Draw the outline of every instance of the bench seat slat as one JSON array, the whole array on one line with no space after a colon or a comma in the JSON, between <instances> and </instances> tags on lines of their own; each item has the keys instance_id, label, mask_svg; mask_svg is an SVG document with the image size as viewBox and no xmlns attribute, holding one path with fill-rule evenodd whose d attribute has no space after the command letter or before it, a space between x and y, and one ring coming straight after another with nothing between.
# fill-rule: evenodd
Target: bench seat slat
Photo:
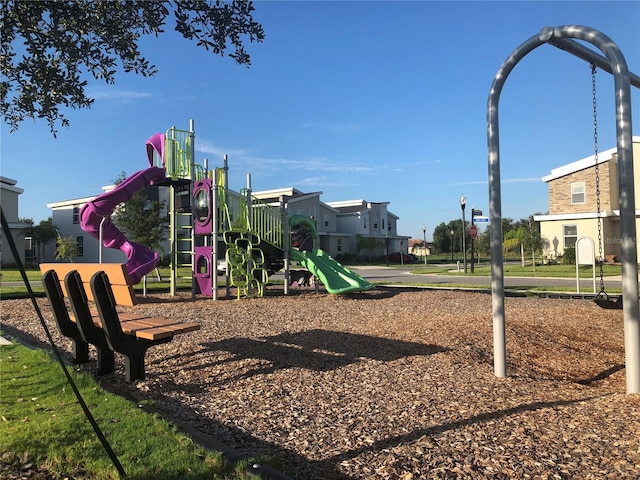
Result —
<instances>
[{"instance_id":1,"label":"bench seat slat","mask_svg":"<svg viewBox=\"0 0 640 480\"><path fill-rule=\"evenodd\" d=\"M135 334L135 337L150 340L155 340L165 338L170 338L174 336L175 332L171 330L166 329L163 327L146 328L130 330L128 331L127 327L124 322L122 325L124 333L131 334Z\"/></svg>"},{"instance_id":2,"label":"bench seat slat","mask_svg":"<svg viewBox=\"0 0 640 480\"><path fill-rule=\"evenodd\" d=\"M195 331L201 328L200 324L193 323L184 323L169 319L146 317L135 314L120 314L121 326L124 332L128 334L134 334L140 338L150 339L165 338L173 335ZM99 316L93 315L93 320L96 325L101 328L101 322ZM75 322L73 315L70 315L70 319Z\"/></svg>"},{"instance_id":3,"label":"bench seat slat","mask_svg":"<svg viewBox=\"0 0 640 480\"><path fill-rule=\"evenodd\" d=\"M122 329L125 333L134 334L138 337L142 338L151 339L164 338L178 334L194 331L200 329L200 325L191 323L178 323L170 321L156 321L162 319L146 319L144 320L138 320L121 322Z\"/></svg>"}]
</instances>

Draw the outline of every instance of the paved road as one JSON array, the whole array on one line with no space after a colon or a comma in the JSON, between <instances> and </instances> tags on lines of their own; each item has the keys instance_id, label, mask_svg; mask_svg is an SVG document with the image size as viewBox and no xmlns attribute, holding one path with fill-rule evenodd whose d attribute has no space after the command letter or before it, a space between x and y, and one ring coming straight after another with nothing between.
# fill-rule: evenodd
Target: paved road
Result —
<instances>
[{"instance_id":1,"label":"paved road","mask_svg":"<svg viewBox=\"0 0 640 480\"><path fill-rule=\"evenodd\" d=\"M414 265L402 267L366 266L351 267L351 269L373 283L418 283L441 284L444 288L448 285L458 285L463 284L491 287L491 276L486 276L431 274L413 274L409 272L417 267ZM536 287L565 287L570 292L576 292L576 278L536 277L516 277L504 276L505 288L525 286ZM605 277L605 288L621 288L621 276ZM580 293L593 293L593 279L580 279ZM596 291L600 291L599 278L596 271Z\"/></svg>"}]
</instances>

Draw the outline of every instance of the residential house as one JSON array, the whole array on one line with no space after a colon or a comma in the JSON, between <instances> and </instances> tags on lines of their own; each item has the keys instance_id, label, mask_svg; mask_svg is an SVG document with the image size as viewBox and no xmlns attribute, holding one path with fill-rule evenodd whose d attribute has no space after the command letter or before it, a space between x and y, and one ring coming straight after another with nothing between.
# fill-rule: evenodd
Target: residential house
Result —
<instances>
[{"instance_id":1,"label":"residential house","mask_svg":"<svg viewBox=\"0 0 640 480\"><path fill-rule=\"evenodd\" d=\"M0 176L0 203L12 238L15 244L20 262L24 264L25 260L25 229L29 226L19 221L19 195L25 191L21 188L17 187L17 181L6 177ZM4 229L0 229L0 265L11 265L17 263L5 234Z\"/></svg>"},{"instance_id":2,"label":"residential house","mask_svg":"<svg viewBox=\"0 0 640 480\"><path fill-rule=\"evenodd\" d=\"M98 196L91 196L50 203L46 206L52 209L52 220L53 224L63 238L74 237L78 250L78 256L73 258L73 262L96 262L101 261L107 263L123 263L127 260L125 254L117 249L101 247L99 242L83 230L80 225L79 211L84 204L95 199ZM168 204L168 188L152 186L147 188L147 195L151 201L166 200L165 206ZM55 257L55 243L46 244L43 261L53 261ZM166 240L161 247L165 253L169 253L169 244ZM115 187L111 185L102 187L103 193L111 190Z\"/></svg>"},{"instance_id":3,"label":"residential house","mask_svg":"<svg viewBox=\"0 0 640 480\"><path fill-rule=\"evenodd\" d=\"M375 257L384 256L387 252L398 251L407 252L409 237L398 235L397 230L398 217L386 209L389 202L369 202L363 199L335 202L324 202L320 200L321 192L305 193L293 187L259 192L253 192L253 196L274 206L282 198L286 197L289 215L302 214L315 219L318 236L318 246L334 258L347 254L355 256L364 254L358 250L358 242L360 238L371 238L378 241L377 246L366 252L367 256Z\"/></svg>"},{"instance_id":4,"label":"residential house","mask_svg":"<svg viewBox=\"0 0 640 480\"><path fill-rule=\"evenodd\" d=\"M533 216L539 222L543 241L543 255L550 257L561 255L567 247L574 247L579 238L588 237L593 240L596 258L600 256L600 245L602 249L602 257L607 261L614 261L620 256L620 225L619 218L618 161L617 148L612 148L598 153L598 171L596 176L595 154L559 167L541 179L548 184L549 200L549 214ZM633 136L633 143L635 207L636 213L636 230L640 219L640 136ZM599 195L595 194L599 186Z\"/></svg>"},{"instance_id":5,"label":"residential house","mask_svg":"<svg viewBox=\"0 0 640 480\"><path fill-rule=\"evenodd\" d=\"M399 251L408 252L408 236L398 236L397 229L398 217L386 209L389 202L370 202L363 200L325 203L320 199L322 192L306 193L292 187L278 189L252 192L253 197L272 206L279 206L281 201L286 200L289 215L301 214L317 220L318 246L334 258L347 254L355 256L365 253L358 251L358 239L362 237L374 238L379 242L374 249L367 250L366 255L373 257L384 256L386 252ZM63 237L74 236L80 249L81 257L73 260L87 262L98 261L100 253L104 262L123 262L127 260L119 250L99 248L99 243L80 228L78 213L83 204L96 197L87 197L47 204L52 210L53 222ZM169 188L163 187L149 187L156 188L154 197L168 205ZM53 247L44 254L47 260L53 260ZM164 253L169 253L169 245L163 245ZM102 187L106 191L114 187Z\"/></svg>"},{"instance_id":6,"label":"residential house","mask_svg":"<svg viewBox=\"0 0 640 480\"><path fill-rule=\"evenodd\" d=\"M422 257L431 255L431 246L429 242L425 243L424 239L409 239L409 253L410 253L419 257Z\"/></svg>"}]
</instances>

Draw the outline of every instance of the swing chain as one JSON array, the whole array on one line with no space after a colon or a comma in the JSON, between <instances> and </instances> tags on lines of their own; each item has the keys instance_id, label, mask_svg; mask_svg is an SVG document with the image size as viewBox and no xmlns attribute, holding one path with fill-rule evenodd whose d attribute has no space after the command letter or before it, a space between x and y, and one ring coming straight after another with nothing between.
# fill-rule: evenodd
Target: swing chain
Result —
<instances>
[{"instance_id":1,"label":"swing chain","mask_svg":"<svg viewBox=\"0 0 640 480\"><path fill-rule=\"evenodd\" d=\"M592 89L593 116L594 146L595 177L597 218L598 240L598 256L600 280L600 295L606 295L605 290L603 265L604 261L603 254L603 240L602 235L601 212L600 187L598 153L598 132L597 109L596 75L597 69L595 63L591 63Z\"/></svg>"}]
</instances>

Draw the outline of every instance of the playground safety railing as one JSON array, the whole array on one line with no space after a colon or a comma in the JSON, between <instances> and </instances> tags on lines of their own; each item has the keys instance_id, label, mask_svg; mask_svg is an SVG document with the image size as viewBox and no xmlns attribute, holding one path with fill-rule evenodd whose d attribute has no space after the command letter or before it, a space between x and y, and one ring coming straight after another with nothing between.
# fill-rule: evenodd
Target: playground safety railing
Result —
<instances>
[{"instance_id":1,"label":"playground safety railing","mask_svg":"<svg viewBox=\"0 0 640 480\"><path fill-rule=\"evenodd\" d=\"M187 179L192 179L191 164L192 164L191 151L191 141L190 132L176 129L172 127L167 130L165 134L165 156L164 161L167 174L172 180Z\"/></svg>"},{"instance_id":2,"label":"playground safety railing","mask_svg":"<svg viewBox=\"0 0 640 480\"><path fill-rule=\"evenodd\" d=\"M252 232L260 236L263 241L282 249L284 245L283 230L283 218L281 210L253 197L251 201L250 223ZM244 204L243 206L246 211L247 190L242 188L240 196Z\"/></svg>"}]
</instances>

